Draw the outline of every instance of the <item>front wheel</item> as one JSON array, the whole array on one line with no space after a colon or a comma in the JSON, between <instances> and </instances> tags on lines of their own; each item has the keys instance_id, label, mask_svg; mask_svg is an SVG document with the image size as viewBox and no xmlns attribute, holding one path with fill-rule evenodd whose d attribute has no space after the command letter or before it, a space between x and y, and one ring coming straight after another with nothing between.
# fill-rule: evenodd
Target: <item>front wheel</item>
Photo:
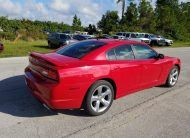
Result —
<instances>
[{"instance_id":1,"label":"front wheel","mask_svg":"<svg viewBox=\"0 0 190 138\"><path fill-rule=\"evenodd\" d=\"M176 66L174 66L171 70L169 74L167 79L166 84L167 87L171 87L175 86L176 82L177 83L179 75L179 68Z\"/></svg>"},{"instance_id":2,"label":"front wheel","mask_svg":"<svg viewBox=\"0 0 190 138\"><path fill-rule=\"evenodd\" d=\"M85 100L84 107L85 110L89 115L96 116L103 114L108 111L108 110L112 104L114 96L114 91L113 86L108 82L103 80L99 80L101 81L98 81L94 84L91 87L88 92Z\"/></svg>"}]
</instances>

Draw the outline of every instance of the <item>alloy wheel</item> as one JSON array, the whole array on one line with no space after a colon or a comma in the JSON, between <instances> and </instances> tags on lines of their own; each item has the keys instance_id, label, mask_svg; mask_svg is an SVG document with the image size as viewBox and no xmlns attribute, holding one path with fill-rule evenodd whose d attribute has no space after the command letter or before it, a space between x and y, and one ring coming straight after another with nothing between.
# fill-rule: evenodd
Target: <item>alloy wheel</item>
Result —
<instances>
[{"instance_id":1,"label":"alloy wheel","mask_svg":"<svg viewBox=\"0 0 190 138\"><path fill-rule=\"evenodd\" d=\"M98 113L103 112L110 106L112 99L112 95L113 97L111 89L107 86L106 85L102 85L98 87L93 91L91 98L91 107L93 111Z\"/></svg>"},{"instance_id":2,"label":"alloy wheel","mask_svg":"<svg viewBox=\"0 0 190 138\"><path fill-rule=\"evenodd\" d=\"M170 80L170 85L173 86L177 83L179 72L178 74L178 69L177 68L173 68L170 74L170 78L169 82Z\"/></svg>"}]
</instances>

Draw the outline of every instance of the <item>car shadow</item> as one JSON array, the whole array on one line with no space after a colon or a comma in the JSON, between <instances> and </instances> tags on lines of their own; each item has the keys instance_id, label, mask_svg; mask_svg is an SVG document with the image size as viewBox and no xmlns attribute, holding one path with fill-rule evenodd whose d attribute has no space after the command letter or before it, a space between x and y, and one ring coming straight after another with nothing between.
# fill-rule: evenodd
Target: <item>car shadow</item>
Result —
<instances>
[{"instance_id":1,"label":"car shadow","mask_svg":"<svg viewBox=\"0 0 190 138\"><path fill-rule=\"evenodd\" d=\"M83 110L49 110L46 108L31 95L30 91L25 84L24 75L18 75L20 76L16 76L5 79L0 81L0 112L14 116L21 117L34 117L51 116L61 114L69 115L74 116L87 116Z\"/></svg>"}]
</instances>

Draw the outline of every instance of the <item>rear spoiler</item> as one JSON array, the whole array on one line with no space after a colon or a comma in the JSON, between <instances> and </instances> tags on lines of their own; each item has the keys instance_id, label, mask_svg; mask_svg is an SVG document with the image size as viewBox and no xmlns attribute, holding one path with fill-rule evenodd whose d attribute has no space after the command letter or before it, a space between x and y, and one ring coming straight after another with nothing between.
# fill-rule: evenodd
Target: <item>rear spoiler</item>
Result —
<instances>
[{"instance_id":1,"label":"rear spoiler","mask_svg":"<svg viewBox=\"0 0 190 138\"><path fill-rule=\"evenodd\" d=\"M64 66L64 64L57 61L51 58L45 54L35 52L31 52L29 55L29 60L31 60L30 57L31 57L35 58L32 60L38 59L38 62L46 64L53 66L59 66L57 67L61 66L59 67Z\"/></svg>"}]
</instances>

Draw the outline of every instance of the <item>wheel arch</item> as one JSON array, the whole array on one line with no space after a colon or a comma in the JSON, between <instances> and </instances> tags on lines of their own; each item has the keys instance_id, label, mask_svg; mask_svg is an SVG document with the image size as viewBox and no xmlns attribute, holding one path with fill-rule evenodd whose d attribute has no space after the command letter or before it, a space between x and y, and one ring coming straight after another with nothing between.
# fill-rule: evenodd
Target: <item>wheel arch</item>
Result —
<instances>
[{"instance_id":1,"label":"wheel arch","mask_svg":"<svg viewBox=\"0 0 190 138\"><path fill-rule=\"evenodd\" d=\"M174 66L177 66L179 70L180 73L181 69L181 68L179 64L174 64Z\"/></svg>"},{"instance_id":2,"label":"wheel arch","mask_svg":"<svg viewBox=\"0 0 190 138\"><path fill-rule=\"evenodd\" d=\"M82 104L81 107L83 107L87 94L92 85L98 81L103 80L107 81L108 82L113 86L114 92L114 101L116 99L117 89L117 88L116 84L114 80L110 78L101 78L99 79L98 79L92 83L88 89L87 90L84 97L83 98Z\"/></svg>"}]
</instances>

